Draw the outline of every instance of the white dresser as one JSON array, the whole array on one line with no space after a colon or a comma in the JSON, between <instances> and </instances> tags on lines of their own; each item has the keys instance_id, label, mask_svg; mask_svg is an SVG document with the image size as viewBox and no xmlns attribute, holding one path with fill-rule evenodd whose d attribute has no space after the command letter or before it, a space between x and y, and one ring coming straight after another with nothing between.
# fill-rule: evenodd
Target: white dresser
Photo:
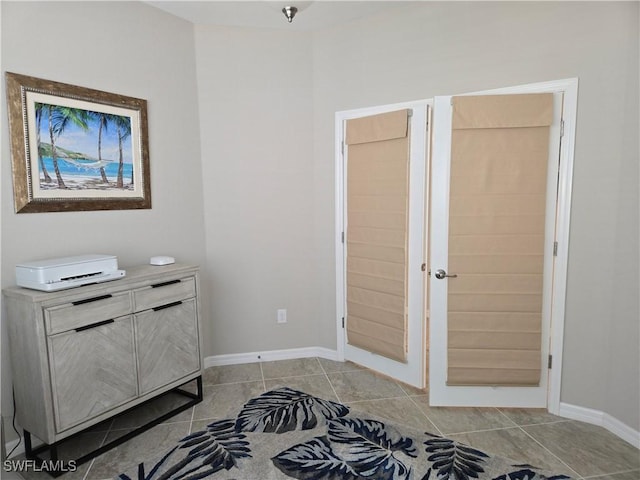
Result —
<instances>
[{"instance_id":1,"label":"white dresser","mask_svg":"<svg viewBox=\"0 0 640 480\"><path fill-rule=\"evenodd\" d=\"M25 432L25 441L31 434L50 445L139 404L195 379L201 391L202 358L198 267L174 264L165 266L144 266L125 268L127 277L114 281L50 293L16 287L3 290L7 321L17 420Z\"/></svg>"}]
</instances>

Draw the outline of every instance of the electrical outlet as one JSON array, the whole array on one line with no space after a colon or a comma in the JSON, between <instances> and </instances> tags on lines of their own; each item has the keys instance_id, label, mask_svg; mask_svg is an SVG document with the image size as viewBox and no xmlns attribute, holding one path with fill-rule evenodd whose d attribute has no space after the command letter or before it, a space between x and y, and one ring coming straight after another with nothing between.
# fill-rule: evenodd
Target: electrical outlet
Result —
<instances>
[{"instance_id":1,"label":"electrical outlet","mask_svg":"<svg viewBox=\"0 0 640 480\"><path fill-rule=\"evenodd\" d=\"M277 323L287 323L287 310L285 309L278 309L277 312Z\"/></svg>"}]
</instances>

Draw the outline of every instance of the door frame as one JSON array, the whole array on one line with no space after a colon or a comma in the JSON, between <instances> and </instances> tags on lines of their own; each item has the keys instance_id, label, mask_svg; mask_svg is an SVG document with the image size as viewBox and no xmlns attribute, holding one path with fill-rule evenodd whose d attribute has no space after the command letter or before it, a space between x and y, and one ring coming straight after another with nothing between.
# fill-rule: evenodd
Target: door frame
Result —
<instances>
[{"instance_id":1,"label":"door frame","mask_svg":"<svg viewBox=\"0 0 640 480\"><path fill-rule=\"evenodd\" d=\"M570 217L577 107L578 78L569 78L560 80L502 88L478 92L466 93L461 95L478 95L559 92L563 93L562 117L563 121L560 144L556 209L556 239L557 245L552 278L550 323L549 336L542 341L549 342L548 350L553 362L552 368L548 370L547 401L547 408L550 413L558 414L560 409L560 400L562 373L562 361L568 261ZM436 140L438 125L434 125L434 143ZM430 396L437 389L432 386ZM434 333L431 327L429 333ZM443 403L438 399L438 405ZM434 378L430 375L430 381Z\"/></svg>"},{"instance_id":2,"label":"door frame","mask_svg":"<svg viewBox=\"0 0 640 480\"><path fill-rule=\"evenodd\" d=\"M346 120L406 109L412 110L412 122L422 122L425 126L424 138L412 135L410 141L410 151L425 157L419 166L410 160L409 189L409 196L416 194L420 197L409 201L414 204L419 203L422 208L409 210L408 253L407 275L410 280L408 284L409 314L419 312L420 317L419 332L414 332L411 321L407 322L407 344L409 352L408 359L412 359L411 352L415 352L414 360L402 375L393 377L418 388L426 387L427 335L425 313L426 277L421 267L426 261L426 226L428 222L428 214L427 207L429 146L428 123L433 100L418 100L414 101L336 112L335 117L335 243L337 360L345 361L346 328L345 322L346 310L346 240L343 236L346 218L345 209L346 205L345 150L344 141ZM400 363L372 353L372 358L367 359L368 366L383 373L389 374L376 366L388 362ZM414 280L420 276L420 283Z\"/></svg>"}]
</instances>

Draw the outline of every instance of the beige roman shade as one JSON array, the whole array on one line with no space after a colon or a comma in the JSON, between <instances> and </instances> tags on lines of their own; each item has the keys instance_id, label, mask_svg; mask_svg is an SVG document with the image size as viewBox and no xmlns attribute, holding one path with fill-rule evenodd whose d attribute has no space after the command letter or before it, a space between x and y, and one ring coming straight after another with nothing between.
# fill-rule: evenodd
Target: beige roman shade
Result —
<instances>
[{"instance_id":1,"label":"beige roman shade","mask_svg":"<svg viewBox=\"0 0 640 480\"><path fill-rule=\"evenodd\" d=\"M346 320L347 340L349 344L399 361L406 361L406 277L409 145L408 130L408 110L403 110L346 121L347 160L347 228L346 232L347 250L347 316Z\"/></svg>"},{"instance_id":2,"label":"beige roman shade","mask_svg":"<svg viewBox=\"0 0 640 480\"><path fill-rule=\"evenodd\" d=\"M448 385L538 385L540 381L542 305L547 169L549 154L549 130L553 117L553 94L528 94L522 95L471 96L453 97L448 271L458 277L448 279Z\"/></svg>"}]
</instances>

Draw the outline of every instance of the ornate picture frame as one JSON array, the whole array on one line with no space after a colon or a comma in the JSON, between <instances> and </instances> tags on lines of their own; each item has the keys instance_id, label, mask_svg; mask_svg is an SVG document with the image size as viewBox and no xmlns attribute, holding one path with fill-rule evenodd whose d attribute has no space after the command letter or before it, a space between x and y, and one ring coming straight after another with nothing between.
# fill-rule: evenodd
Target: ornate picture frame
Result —
<instances>
[{"instance_id":1,"label":"ornate picture frame","mask_svg":"<svg viewBox=\"0 0 640 480\"><path fill-rule=\"evenodd\" d=\"M91 89L8 72L6 76L7 104L11 150L15 213L134 209L151 209L151 194L146 100Z\"/></svg>"}]
</instances>

